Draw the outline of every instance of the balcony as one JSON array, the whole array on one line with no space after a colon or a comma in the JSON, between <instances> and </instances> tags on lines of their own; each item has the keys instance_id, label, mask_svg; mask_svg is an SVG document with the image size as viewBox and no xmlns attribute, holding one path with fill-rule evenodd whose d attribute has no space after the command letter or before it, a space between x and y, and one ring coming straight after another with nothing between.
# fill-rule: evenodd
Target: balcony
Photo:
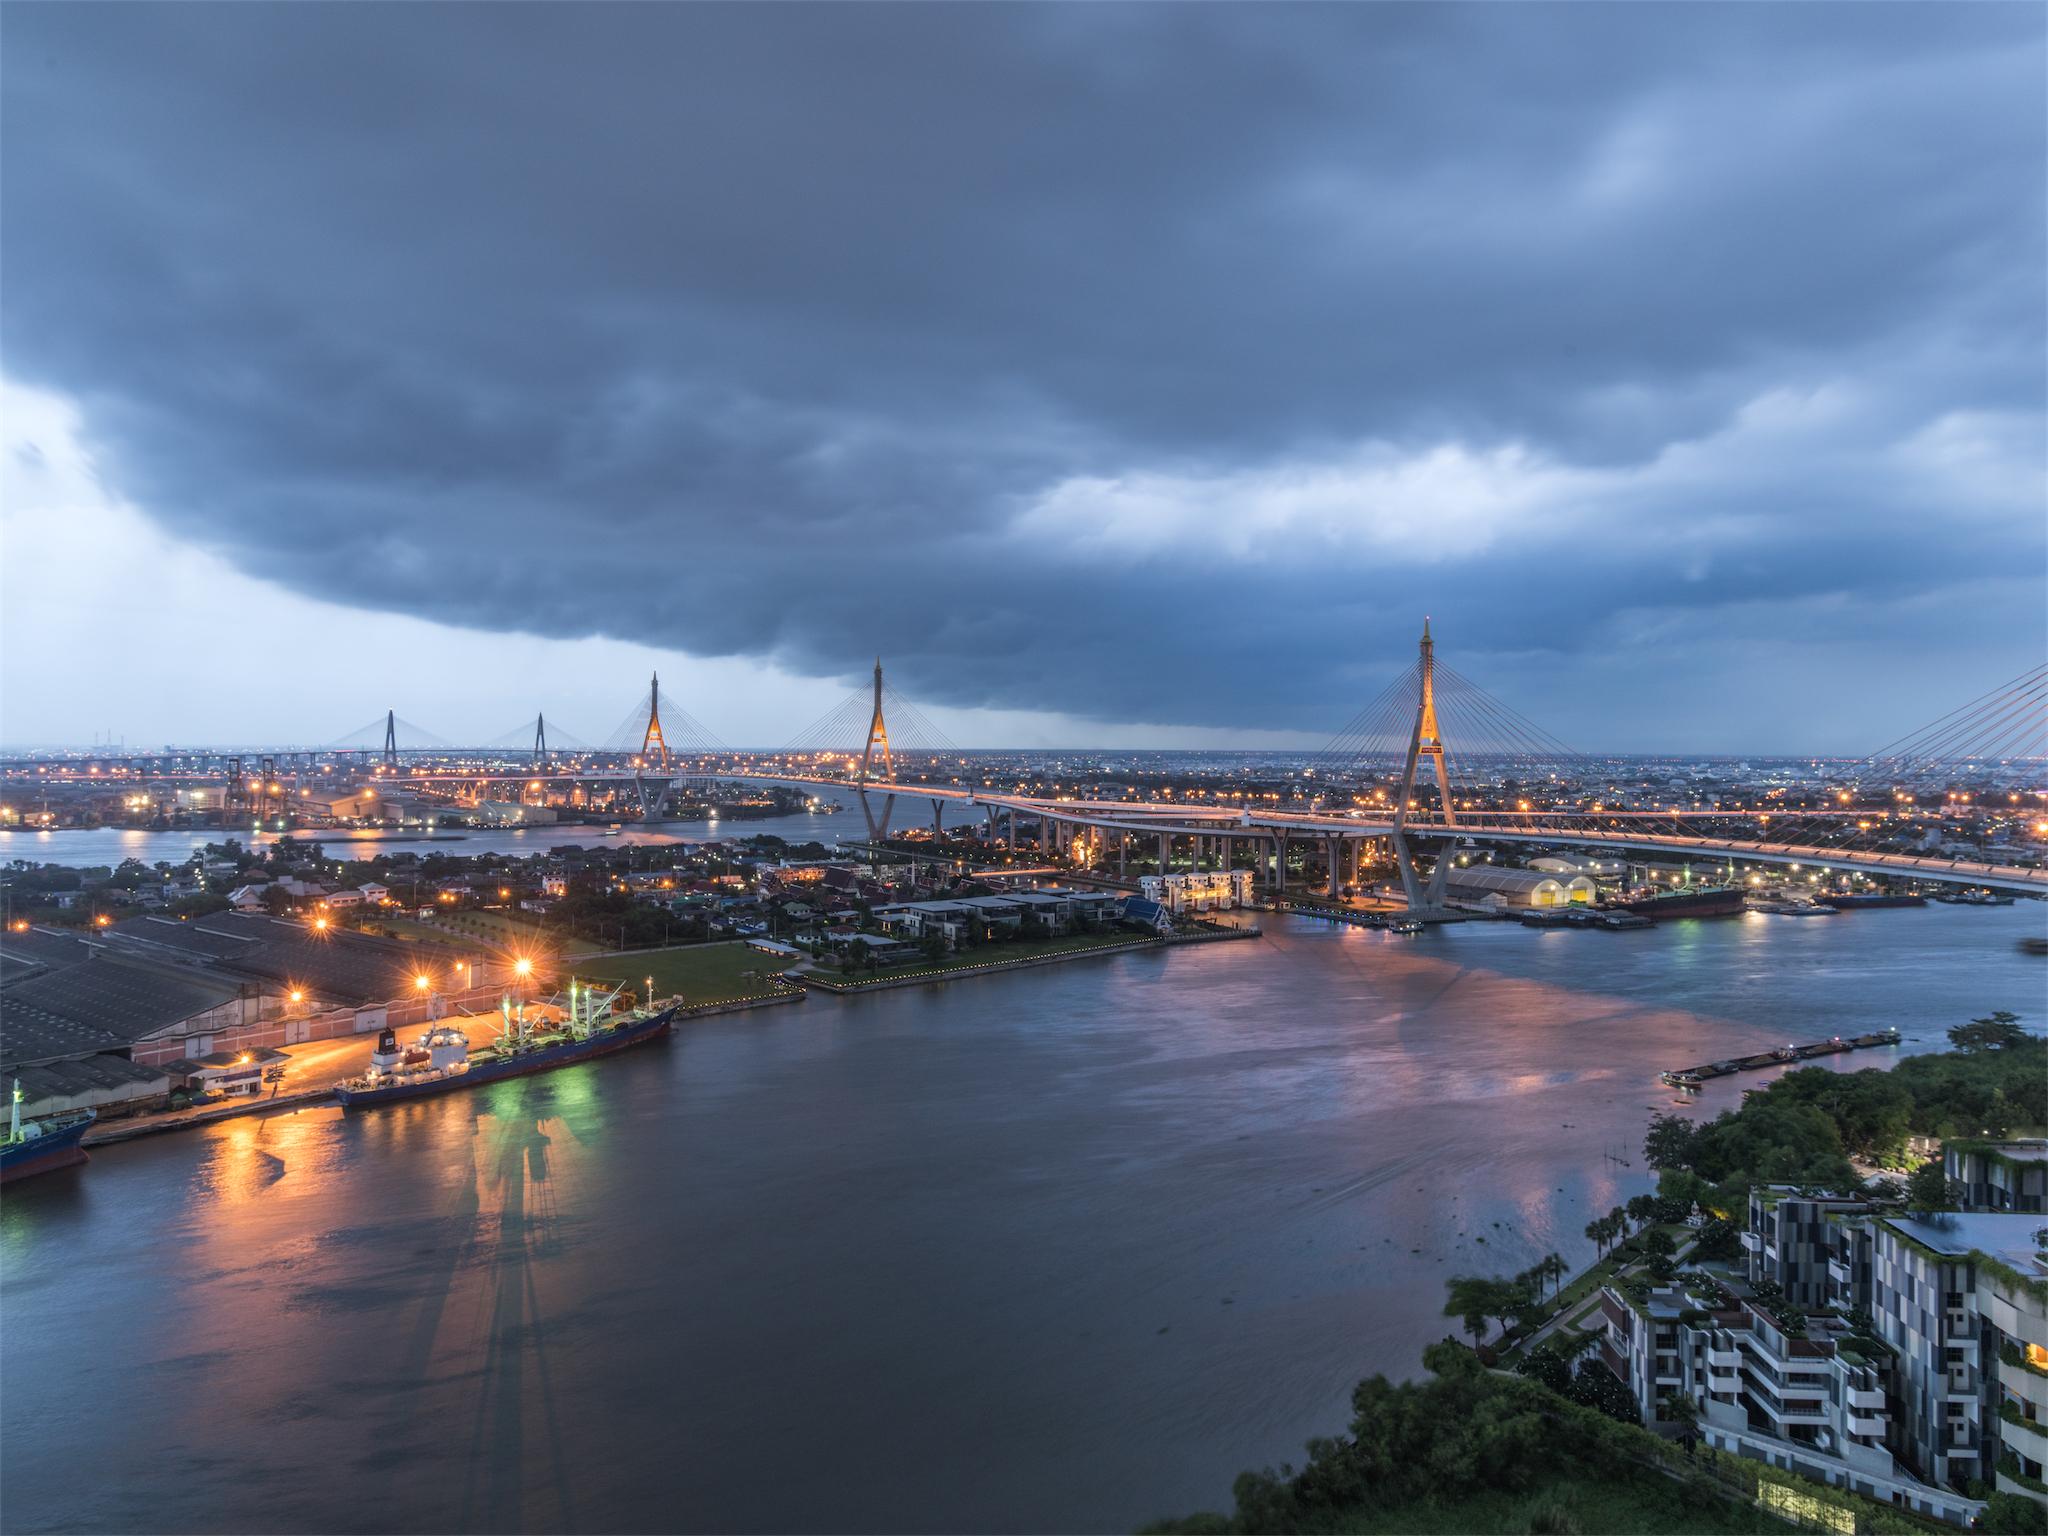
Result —
<instances>
[{"instance_id":1,"label":"balcony","mask_svg":"<svg viewBox=\"0 0 2048 1536\"><path fill-rule=\"evenodd\" d=\"M1724 1374L1716 1372L1710 1369L1706 1378L1707 1390L1711 1393L1722 1393L1733 1394L1741 1391L1741 1376L1732 1372Z\"/></svg>"},{"instance_id":2,"label":"balcony","mask_svg":"<svg viewBox=\"0 0 2048 1536\"><path fill-rule=\"evenodd\" d=\"M1743 1232L1740 1236L1741 1245L1747 1252L1754 1253L1761 1251L1762 1245L1762 1240L1759 1235L1753 1232Z\"/></svg>"},{"instance_id":3,"label":"balcony","mask_svg":"<svg viewBox=\"0 0 2048 1536\"><path fill-rule=\"evenodd\" d=\"M1852 1410L1847 1416L1845 1421L1849 1434L1882 1438L1886 1430L1886 1421L1883 1417L1863 1414Z\"/></svg>"},{"instance_id":4,"label":"balcony","mask_svg":"<svg viewBox=\"0 0 2048 1536\"><path fill-rule=\"evenodd\" d=\"M1827 1272L1831 1280L1841 1287L1847 1288L1852 1285L1853 1278L1849 1265L1842 1261L1831 1258L1827 1263Z\"/></svg>"},{"instance_id":5,"label":"balcony","mask_svg":"<svg viewBox=\"0 0 2048 1536\"><path fill-rule=\"evenodd\" d=\"M1884 1410L1886 1403L1885 1395L1882 1390L1852 1386L1847 1389L1847 1401L1852 1408Z\"/></svg>"},{"instance_id":6,"label":"balcony","mask_svg":"<svg viewBox=\"0 0 2048 1536\"><path fill-rule=\"evenodd\" d=\"M1740 1367L1742 1360L1741 1351L1733 1348L1725 1349L1710 1347L1706 1353L1707 1363L1710 1369L1723 1369L1732 1371Z\"/></svg>"}]
</instances>

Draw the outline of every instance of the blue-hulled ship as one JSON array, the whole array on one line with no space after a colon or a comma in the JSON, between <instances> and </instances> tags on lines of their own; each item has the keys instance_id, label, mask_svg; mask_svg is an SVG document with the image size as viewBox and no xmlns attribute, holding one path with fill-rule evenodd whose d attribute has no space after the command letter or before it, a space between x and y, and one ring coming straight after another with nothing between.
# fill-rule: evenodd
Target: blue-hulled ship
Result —
<instances>
[{"instance_id":1,"label":"blue-hulled ship","mask_svg":"<svg viewBox=\"0 0 2048 1536\"><path fill-rule=\"evenodd\" d=\"M346 1108L364 1107L479 1086L502 1079L552 1070L626 1049L668 1033L679 1005L618 1010L614 1005L621 989L585 988L572 980L566 1006L517 1004L508 996L501 1005L497 1038L472 1050L468 1030L485 1026L492 1014L432 1024L410 1045L402 1045L391 1028L381 1033L367 1073L335 1085L336 1099Z\"/></svg>"},{"instance_id":2,"label":"blue-hulled ship","mask_svg":"<svg viewBox=\"0 0 2048 1536\"><path fill-rule=\"evenodd\" d=\"M13 1085L7 1139L0 1146L0 1185L83 1163L89 1158L81 1143L83 1136L96 1119L96 1112L86 1108L23 1120L21 1113L23 1093L18 1079Z\"/></svg>"}]
</instances>

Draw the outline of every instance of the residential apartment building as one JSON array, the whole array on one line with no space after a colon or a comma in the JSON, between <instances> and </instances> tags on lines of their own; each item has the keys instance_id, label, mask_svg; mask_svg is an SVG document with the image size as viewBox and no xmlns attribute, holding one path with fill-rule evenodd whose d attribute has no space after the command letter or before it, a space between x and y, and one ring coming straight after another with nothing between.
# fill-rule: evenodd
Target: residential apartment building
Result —
<instances>
[{"instance_id":1,"label":"residential apartment building","mask_svg":"<svg viewBox=\"0 0 2048 1536\"><path fill-rule=\"evenodd\" d=\"M1961 1190L1961 1203L1966 1210L2026 1214L2048 1214L2048 1140L2035 1139L1997 1142L1948 1142L1943 1149L1947 1180Z\"/></svg>"},{"instance_id":2,"label":"residential apartment building","mask_svg":"<svg viewBox=\"0 0 2048 1536\"><path fill-rule=\"evenodd\" d=\"M1686 1281L1662 1288L1609 1286L1602 1292L1603 1360L1631 1388L1647 1425L1678 1428L1677 1399L1689 1397L1700 1437L1723 1452L1768 1462L1952 1524L1971 1524L1991 1488L2048 1502L2048 1220L2029 1215L1979 1211L1919 1217L1874 1209L1860 1200L1782 1188L1754 1190L1744 1237L1746 1278L1726 1287Z\"/></svg>"}]
</instances>

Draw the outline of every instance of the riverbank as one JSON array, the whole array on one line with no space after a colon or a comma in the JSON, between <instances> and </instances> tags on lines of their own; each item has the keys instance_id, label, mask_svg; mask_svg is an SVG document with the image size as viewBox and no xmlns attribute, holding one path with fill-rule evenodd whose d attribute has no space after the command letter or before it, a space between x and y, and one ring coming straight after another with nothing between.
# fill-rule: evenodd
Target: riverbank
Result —
<instances>
[{"instance_id":1,"label":"riverbank","mask_svg":"<svg viewBox=\"0 0 2048 1536\"><path fill-rule=\"evenodd\" d=\"M680 1508L704 1530L1129 1530L1174 1511L1228 1508L1237 1469L1300 1460L1306 1439L1342 1432L1359 1378L1417 1374L1420 1346L1459 1327L1441 1314L1450 1274L1516 1274L1554 1250L1576 1271L1595 1255L1585 1225L1655 1182L1640 1153L1662 1068L1892 1023L1907 1037L1897 1050L1826 1059L1849 1070L1941 1047L1958 1018L2007 1006L2039 1022L2043 962L2017 952L2043 910L1928 906L1813 923L1737 918L1660 925L1614 944L1506 923L1467 923L1400 940L1308 918L1262 916L1262 943L1201 943L1147 955L704 1019L663 1048L374 1115L325 1110L252 1118L107 1149L84 1168L10 1185L0 1206L0 1293L7 1307L0 1440L10 1530L209 1530L250 1491L248 1459L193 1456L194 1423L221 1445L262 1444L264 1529L670 1529ZM786 1421L794 1402L830 1424L806 1477L789 1477L787 1438L750 1430ZM1708 1083L1694 1118L1732 1107L1768 1074ZM308 1393L307 1361L335 1361L346 1391ZM80 1479L77 1466L120 1466L122 1477Z\"/></svg>"},{"instance_id":2,"label":"riverbank","mask_svg":"<svg viewBox=\"0 0 2048 1536\"><path fill-rule=\"evenodd\" d=\"M129 1116L95 1125L80 1142L88 1150L177 1131L200 1129L228 1120L292 1112L335 1102L333 1082L268 1096L253 1096L187 1109ZM675 1023L805 1001L806 993L799 988L774 993L678 1008ZM360 1045L364 1066L375 1035L350 1037L350 1044ZM294 1048L286 1047L281 1050L289 1056Z\"/></svg>"},{"instance_id":3,"label":"riverbank","mask_svg":"<svg viewBox=\"0 0 2048 1536\"><path fill-rule=\"evenodd\" d=\"M852 982L828 978L811 969L798 969L785 973L807 987L834 995L845 996L934 984L971 977L1001 975L1070 961L1185 945L1259 938L1260 929L1212 927L1160 936L1148 936L1073 946L1049 952L992 961L923 967Z\"/></svg>"}]
</instances>

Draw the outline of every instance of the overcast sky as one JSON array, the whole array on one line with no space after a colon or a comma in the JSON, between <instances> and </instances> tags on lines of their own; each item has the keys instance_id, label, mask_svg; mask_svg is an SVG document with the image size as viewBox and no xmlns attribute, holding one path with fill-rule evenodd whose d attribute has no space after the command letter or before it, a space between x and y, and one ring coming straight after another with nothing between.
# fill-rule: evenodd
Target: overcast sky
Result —
<instances>
[{"instance_id":1,"label":"overcast sky","mask_svg":"<svg viewBox=\"0 0 2048 1536\"><path fill-rule=\"evenodd\" d=\"M0 54L0 334L6 431L0 733L7 741L332 740L390 707L449 738L493 737L541 707L593 740L618 724L650 669L723 741L777 745L844 696L880 651L895 683L960 743L1321 743L1409 659L1425 611L1456 668L1583 749L1871 750L2048 654L2048 98L2038 5L371 6L11 5Z\"/></svg>"}]
</instances>

